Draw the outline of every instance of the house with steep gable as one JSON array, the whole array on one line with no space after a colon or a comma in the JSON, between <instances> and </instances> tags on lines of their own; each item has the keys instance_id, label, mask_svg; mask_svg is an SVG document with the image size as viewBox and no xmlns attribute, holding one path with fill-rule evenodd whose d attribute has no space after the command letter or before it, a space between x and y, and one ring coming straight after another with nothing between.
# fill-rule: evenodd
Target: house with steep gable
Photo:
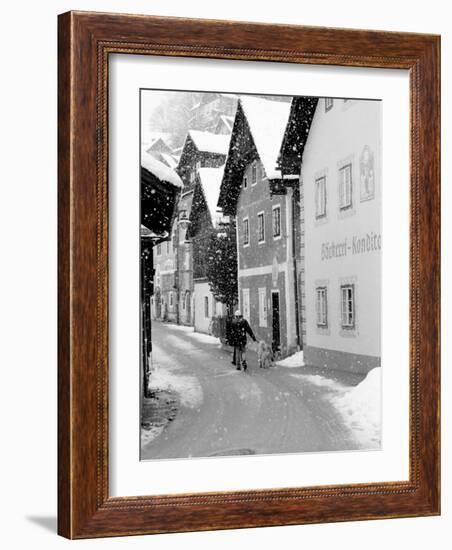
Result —
<instances>
[{"instance_id":1,"label":"house with steep gable","mask_svg":"<svg viewBox=\"0 0 452 550\"><path fill-rule=\"evenodd\" d=\"M206 92L201 95L190 109L189 127L195 130L198 130L221 134L230 134L226 117L233 119L236 111L238 98L237 94L227 93Z\"/></svg>"},{"instance_id":2,"label":"house with steep gable","mask_svg":"<svg viewBox=\"0 0 452 550\"><path fill-rule=\"evenodd\" d=\"M140 251L141 259L140 263L141 271L141 299L142 363L145 393L147 386L147 378L149 371L149 355L152 349L151 328L151 313L155 300L155 293L160 291L155 285L154 271L156 266L154 260L154 256L157 250L167 245L170 236L170 232L177 208L178 199L183 186L181 180L174 170L161 163L143 149L141 155L140 184L141 210Z\"/></svg>"},{"instance_id":3,"label":"house with steep gable","mask_svg":"<svg viewBox=\"0 0 452 550\"><path fill-rule=\"evenodd\" d=\"M190 130L187 135L176 170L183 182L183 189L178 203L177 214L173 222L171 243L156 248L154 256L156 267L155 275L156 287L160 289L160 294L156 296L153 311L154 318L170 321L178 324L193 325L194 320L193 285L193 269L192 244L188 234L188 230L191 222L191 210L196 183L199 178L199 171L205 168L215 168L224 165L231 135L218 135L203 131Z\"/></svg>"},{"instance_id":4,"label":"house with steep gable","mask_svg":"<svg viewBox=\"0 0 452 550\"><path fill-rule=\"evenodd\" d=\"M149 131L143 130L142 135L141 142L142 150L153 156L157 154L162 153L172 154L172 150L171 143L172 136L170 133L164 132Z\"/></svg>"},{"instance_id":5,"label":"house with steep gable","mask_svg":"<svg viewBox=\"0 0 452 550\"><path fill-rule=\"evenodd\" d=\"M193 188L195 182L197 171L201 168L209 167L213 168L218 167L224 164L228 151L230 139L230 134L219 135L204 131L193 130L189 130L187 134L178 164L177 171L183 181L186 190Z\"/></svg>"},{"instance_id":6,"label":"house with steep gable","mask_svg":"<svg viewBox=\"0 0 452 550\"><path fill-rule=\"evenodd\" d=\"M211 291L207 277L207 251L208 243L213 231L218 230L224 221L224 216L217 206L220 189L224 171L224 165L217 168L202 168L198 170L197 178L193 192L193 196L188 233L191 243L193 270L193 323L196 331L209 333L212 319L214 316L226 314L226 306L215 299Z\"/></svg>"},{"instance_id":7,"label":"house with steep gable","mask_svg":"<svg viewBox=\"0 0 452 550\"><path fill-rule=\"evenodd\" d=\"M174 218L172 223L170 235L166 242L157 245L154 250L154 262L155 268L154 280L155 294L153 302L152 315L154 319L172 322L179 324L192 324L192 318L190 312L186 311L182 299L186 295L187 290L191 293L193 284L192 275L191 244L187 235L187 231L189 224L189 216L193 195L193 190L182 191L178 201Z\"/></svg>"},{"instance_id":8,"label":"house with steep gable","mask_svg":"<svg viewBox=\"0 0 452 550\"><path fill-rule=\"evenodd\" d=\"M281 144L288 121L291 107L290 98L266 99L261 97L241 96L238 105L218 203L225 215L235 217L237 233L238 280L238 292L240 308L244 316L250 323L256 336L286 355L296 350L299 343L297 334L295 305L293 295L296 278L294 258L294 211L293 188L287 185L277 164Z\"/></svg>"}]
</instances>

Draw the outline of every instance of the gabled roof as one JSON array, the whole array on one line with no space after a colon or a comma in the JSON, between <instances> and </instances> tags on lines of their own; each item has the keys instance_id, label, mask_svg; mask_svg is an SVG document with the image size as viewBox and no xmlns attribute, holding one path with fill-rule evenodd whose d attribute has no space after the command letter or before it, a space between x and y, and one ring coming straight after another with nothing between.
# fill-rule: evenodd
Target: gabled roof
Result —
<instances>
[{"instance_id":1,"label":"gabled roof","mask_svg":"<svg viewBox=\"0 0 452 550\"><path fill-rule=\"evenodd\" d=\"M169 144L171 137L171 133L165 132L151 131L143 129L141 131L141 144L144 146L150 147L160 140L162 140L169 148Z\"/></svg>"},{"instance_id":2,"label":"gabled roof","mask_svg":"<svg viewBox=\"0 0 452 550\"><path fill-rule=\"evenodd\" d=\"M290 114L287 125L281 145L278 160L278 166L284 174L284 179L288 179L288 174L295 175L299 175L304 150L309 134L313 118L317 107L318 101L318 97L301 96L297 96L293 98Z\"/></svg>"},{"instance_id":3,"label":"gabled roof","mask_svg":"<svg viewBox=\"0 0 452 550\"><path fill-rule=\"evenodd\" d=\"M234 117L229 115L220 115L220 119L223 123L226 128L229 132L232 132Z\"/></svg>"},{"instance_id":4,"label":"gabled roof","mask_svg":"<svg viewBox=\"0 0 452 550\"><path fill-rule=\"evenodd\" d=\"M281 178L281 172L276 167L281 144L289 117L291 107L291 103L276 101L253 97L246 96L240 98L239 102L243 109L246 118L260 159L263 164L266 174L269 179L274 179Z\"/></svg>"},{"instance_id":5,"label":"gabled roof","mask_svg":"<svg viewBox=\"0 0 452 550\"><path fill-rule=\"evenodd\" d=\"M224 172L224 165L217 168L200 168L198 171L199 179L204 197L205 200L208 207L212 222L214 225L217 215L217 205Z\"/></svg>"},{"instance_id":6,"label":"gabled roof","mask_svg":"<svg viewBox=\"0 0 452 550\"><path fill-rule=\"evenodd\" d=\"M227 134L214 134L210 132L194 130L189 130L188 134L198 150L201 152L207 152L217 154L227 155L228 151L230 138L231 136Z\"/></svg>"},{"instance_id":7,"label":"gabled roof","mask_svg":"<svg viewBox=\"0 0 452 550\"><path fill-rule=\"evenodd\" d=\"M170 168L174 169L176 168L178 163L178 159L173 155L166 153L160 153L160 154L163 160Z\"/></svg>"},{"instance_id":8,"label":"gabled roof","mask_svg":"<svg viewBox=\"0 0 452 550\"><path fill-rule=\"evenodd\" d=\"M164 231L160 234L156 233L152 231L147 227L145 225L141 224L140 232L140 236L143 238L148 238L154 240L154 241L166 239L168 236L168 232Z\"/></svg>"},{"instance_id":9,"label":"gabled roof","mask_svg":"<svg viewBox=\"0 0 452 550\"><path fill-rule=\"evenodd\" d=\"M244 172L248 164L260 157L272 193L276 192L280 193L284 191L281 172L277 167L277 160L282 140L290 111L290 103L270 100L248 96L240 98L234 122L229 152L226 162L218 203L225 215L235 215L237 203L241 190L241 186Z\"/></svg>"},{"instance_id":10,"label":"gabled roof","mask_svg":"<svg viewBox=\"0 0 452 550\"><path fill-rule=\"evenodd\" d=\"M142 147L141 156L141 167L145 169L150 173L162 182L165 182L178 188L182 188L183 184L181 179L175 171L163 163L159 161L145 150Z\"/></svg>"}]
</instances>

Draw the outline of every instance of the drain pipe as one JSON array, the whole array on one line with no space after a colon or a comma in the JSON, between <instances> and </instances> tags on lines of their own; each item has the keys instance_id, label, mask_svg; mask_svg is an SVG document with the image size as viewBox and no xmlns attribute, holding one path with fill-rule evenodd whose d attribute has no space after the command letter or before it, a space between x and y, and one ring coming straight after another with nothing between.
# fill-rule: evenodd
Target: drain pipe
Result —
<instances>
[{"instance_id":1,"label":"drain pipe","mask_svg":"<svg viewBox=\"0 0 452 550\"><path fill-rule=\"evenodd\" d=\"M298 285L297 260L296 259L297 248L296 229L296 201L299 200L299 190L297 193L297 185L292 190L292 248L293 268L294 288L295 310L296 335L297 345L297 351L302 350L303 348L300 325L300 301Z\"/></svg>"}]
</instances>

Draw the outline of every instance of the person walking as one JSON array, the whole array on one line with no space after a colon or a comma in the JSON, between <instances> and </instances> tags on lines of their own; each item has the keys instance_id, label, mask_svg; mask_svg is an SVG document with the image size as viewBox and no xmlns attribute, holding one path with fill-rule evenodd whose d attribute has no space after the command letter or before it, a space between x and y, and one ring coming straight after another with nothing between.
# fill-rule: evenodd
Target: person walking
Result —
<instances>
[{"instance_id":1,"label":"person walking","mask_svg":"<svg viewBox=\"0 0 452 550\"><path fill-rule=\"evenodd\" d=\"M255 342L257 341L253 332L247 320L243 318L240 310L237 310L231 324L231 329L232 341L234 348L233 364L235 364L237 370L241 370L242 366L245 372L247 369L246 355L247 334Z\"/></svg>"}]
</instances>

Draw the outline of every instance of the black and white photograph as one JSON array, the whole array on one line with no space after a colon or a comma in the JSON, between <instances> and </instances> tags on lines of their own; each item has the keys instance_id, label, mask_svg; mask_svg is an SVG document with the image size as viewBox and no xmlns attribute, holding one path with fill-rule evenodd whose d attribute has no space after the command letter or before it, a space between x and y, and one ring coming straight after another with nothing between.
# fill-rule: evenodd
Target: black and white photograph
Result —
<instances>
[{"instance_id":1,"label":"black and white photograph","mask_svg":"<svg viewBox=\"0 0 452 550\"><path fill-rule=\"evenodd\" d=\"M379 450L381 446L381 249L381 120L382 100L347 98L140 89L140 215L141 369L141 460L177 459L318 452Z\"/></svg>"},{"instance_id":2,"label":"black and white photograph","mask_svg":"<svg viewBox=\"0 0 452 550\"><path fill-rule=\"evenodd\" d=\"M2 34L2 212L2 399L2 545L4 549L85 550L214 550L282 550L306 546L319 550L449 549L452 532L452 405L452 337L452 198L452 108L452 21L446 1L368 4L358 1L293 2L93 0L30 2L4 3Z\"/></svg>"}]
</instances>

